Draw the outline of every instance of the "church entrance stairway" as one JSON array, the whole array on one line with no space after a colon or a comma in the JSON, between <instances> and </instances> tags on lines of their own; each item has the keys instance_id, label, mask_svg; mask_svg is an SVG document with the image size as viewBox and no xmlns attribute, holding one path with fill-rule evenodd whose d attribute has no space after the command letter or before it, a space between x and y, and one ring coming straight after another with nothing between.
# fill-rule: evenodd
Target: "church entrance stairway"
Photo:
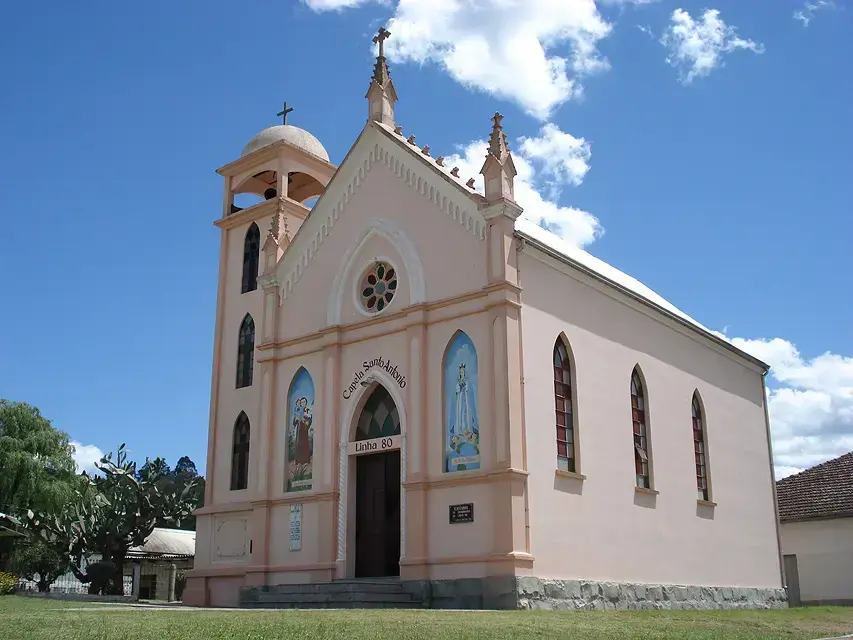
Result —
<instances>
[{"instance_id":1,"label":"church entrance stairway","mask_svg":"<svg viewBox=\"0 0 853 640\"><path fill-rule=\"evenodd\" d=\"M423 602L412 593L406 590L403 583L397 579L361 579L339 580L323 583L296 584L250 587L242 588L240 594L240 608L330 609L367 608L423 608Z\"/></svg>"}]
</instances>

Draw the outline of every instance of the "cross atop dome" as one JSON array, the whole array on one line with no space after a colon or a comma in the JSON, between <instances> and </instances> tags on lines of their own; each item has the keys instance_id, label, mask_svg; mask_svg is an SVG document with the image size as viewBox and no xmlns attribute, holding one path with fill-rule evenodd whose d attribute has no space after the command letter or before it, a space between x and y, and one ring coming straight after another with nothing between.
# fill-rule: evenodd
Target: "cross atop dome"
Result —
<instances>
[{"instance_id":1,"label":"cross atop dome","mask_svg":"<svg viewBox=\"0 0 853 640\"><path fill-rule=\"evenodd\" d=\"M276 115L282 117L282 124L286 124L286 120L287 116L290 112L295 111L293 107L288 108L286 100L283 104L283 110L277 113Z\"/></svg>"}]
</instances>

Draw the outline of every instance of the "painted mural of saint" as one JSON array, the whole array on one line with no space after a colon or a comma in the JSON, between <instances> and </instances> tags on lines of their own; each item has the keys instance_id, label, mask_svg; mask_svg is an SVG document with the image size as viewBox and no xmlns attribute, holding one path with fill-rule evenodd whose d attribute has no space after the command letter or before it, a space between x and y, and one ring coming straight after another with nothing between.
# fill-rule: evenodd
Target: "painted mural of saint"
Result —
<instances>
[{"instance_id":1,"label":"painted mural of saint","mask_svg":"<svg viewBox=\"0 0 853 640\"><path fill-rule=\"evenodd\" d=\"M297 406L294 412L294 426L296 433L295 462L299 465L306 465L311 462L310 430L313 422L313 415L312 407L308 405L307 398L303 397L297 400L296 404Z\"/></svg>"}]
</instances>

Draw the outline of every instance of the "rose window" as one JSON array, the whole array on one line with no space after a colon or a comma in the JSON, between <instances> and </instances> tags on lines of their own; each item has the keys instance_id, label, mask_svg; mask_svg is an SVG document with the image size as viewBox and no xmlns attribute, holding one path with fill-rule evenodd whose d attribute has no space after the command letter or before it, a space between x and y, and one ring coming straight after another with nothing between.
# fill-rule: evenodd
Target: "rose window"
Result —
<instances>
[{"instance_id":1,"label":"rose window","mask_svg":"<svg viewBox=\"0 0 853 640\"><path fill-rule=\"evenodd\" d=\"M361 284L361 303L368 312L377 313L381 311L391 303L396 292L398 281L396 270L385 262L377 262L365 272Z\"/></svg>"}]
</instances>

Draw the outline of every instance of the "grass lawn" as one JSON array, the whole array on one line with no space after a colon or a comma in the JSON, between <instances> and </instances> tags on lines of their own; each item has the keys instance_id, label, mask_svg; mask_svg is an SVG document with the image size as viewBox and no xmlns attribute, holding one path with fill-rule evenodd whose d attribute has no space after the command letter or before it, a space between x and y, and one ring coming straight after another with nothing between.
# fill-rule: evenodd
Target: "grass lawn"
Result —
<instances>
[{"instance_id":1,"label":"grass lawn","mask_svg":"<svg viewBox=\"0 0 853 640\"><path fill-rule=\"evenodd\" d=\"M387 638L401 638L414 640L483 638L490 639L562 638L568 640L642 639L647 640L703 640L814 639L853 633L853 608L820 607L772 611L636 612L521 612L360 610L342 611L202 611L187 609L140 609L127 607L119 609L109 605L91 605L82 610L75 610L81 604L9 596L0 598L0 640L77 640L151 640L326 639L335 638L381 640Z\"/></svg>"}]
</instances>

